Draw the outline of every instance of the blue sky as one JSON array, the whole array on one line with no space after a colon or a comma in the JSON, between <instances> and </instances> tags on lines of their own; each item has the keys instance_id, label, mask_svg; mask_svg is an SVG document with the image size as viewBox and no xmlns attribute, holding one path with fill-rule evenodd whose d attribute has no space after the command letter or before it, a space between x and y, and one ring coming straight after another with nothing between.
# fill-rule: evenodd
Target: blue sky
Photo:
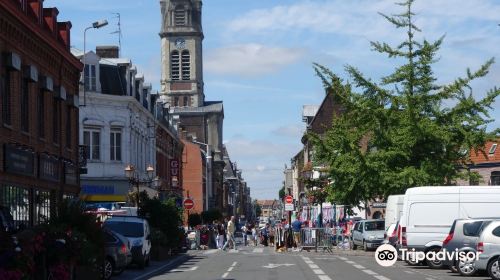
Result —
<instances>
[{"instance_id":1,"label":"blue sky","mask_svg":"<svg viewBox=\"0 0 500 280\"><path fill-rule=\"evenodd\" d=\"M225 109L224 136L232 160L237 162L251 188L252 198L276 198L282 183L284 166L301 148L300 138L304 129L301 119L301 110L303 104L320 104L324 95L321 83L314 75L311 63L316 62L327 66L346 79L343 68L346 64L354 65L374 80L391 72L396 62L370 50L369 41L378 40L396 44L405 36L401 30L396 30L381 17L378 12L390 14L398 12L393 0L210 0L205 0L203 6L205 94L208 100L223 100ZM433 40L446 35L440 54L440 59L434 69L439 83L445 83L465 73L466 68L476 69L489 58L500 56L500 3L496 0L477 0L471 1L441 0L429 1L419 0L415 3L416 23L424 32L417 37ZM83 50L83 29L96 20L106 18L111 24L103 29L87 31L87 49L95 49L96 45L118 44L117 35L109 34L117 29L113 13L120 13L122 20L122 56L131 58L148 81L158 90L160 75L160 43L158 34L160 27L160 14L159 1L141 0L45 0L45 7L56 6L59 10L59 20L72 20L72 45ZM486 78L472 84L474 96L483 96L487 89L500 84L500 64L496 63ZM493 110L492 117L499 119L500 110ZM496 121L490 127L498 127L500 123Z\"/></svg>"}]
</instances>

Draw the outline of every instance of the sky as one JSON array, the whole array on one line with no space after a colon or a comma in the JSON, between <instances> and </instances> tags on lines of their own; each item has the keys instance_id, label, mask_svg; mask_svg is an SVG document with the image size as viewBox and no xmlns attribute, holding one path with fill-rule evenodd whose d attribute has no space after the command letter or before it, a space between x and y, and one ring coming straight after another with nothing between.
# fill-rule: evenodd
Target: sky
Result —
<instances>
[{"instance_id":1,"label":"sky","mask_svg":"<svg viewBox=\"0 0 500 280\"><path fill-rule=\"evenodd\" d=\"M406 34L392 26L378 13L391 14L402 12L391 0L207 0L203 3L203 28L205 37L203 47L204 79L206 100L223 100L225 113L223 138L231 158L243 172L253 198L264 199L277 198L284 179L285 164L290 166L290 159L302 149L300 139L305 129L302 119L302 106L306 104L320 104L325 96L321 82L312 69L313 61L326 66L349 82L344 70L345 65L355 66L367 76L375 80L390 73L398 62L371 50L369 41L384 41L396 46ZM442 0L427 1L417 0L414 6L417 24L423 31L416 36L432 41L446 35L434 71L440 84L445 84L466 73L467 68L476 69L490 57L500 57L500 2L496 0L476 0L472 1ZM120 13L123 38L121 56L130 58L155 89L159 89L160 71L160 39L158 35L161 22L159 0L44 0L45 7L56 6L59 10L58 21L72 21L71 45L83 50L83 30L96 20L107 19L110 24L101 29L87 31L86 50L95 50L95 45L118 45L118 36L111 33L117 30L117 19L114 13ZM493 64L489 76L472 84L473 95L480 98L490 89L500 84L500 64ZM489 127L500 127L500 112L497 100L490 116L496 120Z\"/></svg>"}]
</instances>

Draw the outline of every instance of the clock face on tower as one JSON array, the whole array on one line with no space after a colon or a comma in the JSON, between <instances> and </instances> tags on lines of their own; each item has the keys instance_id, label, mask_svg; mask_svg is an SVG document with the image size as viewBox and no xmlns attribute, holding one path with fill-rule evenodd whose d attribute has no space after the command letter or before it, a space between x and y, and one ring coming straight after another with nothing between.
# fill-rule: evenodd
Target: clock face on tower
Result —
<instances>
[{"instance_id":1,"label":"clock face on tower","mask_svg":"<svg viewBox=\"0 0 500 280\"><path fill-rule=\"evenodd\" d=\"M178 49L184 49L185 47L185 43L186 43L184 39L182 38L177 38L175 41L175 47Z\"/></svg>"}]
</instances>

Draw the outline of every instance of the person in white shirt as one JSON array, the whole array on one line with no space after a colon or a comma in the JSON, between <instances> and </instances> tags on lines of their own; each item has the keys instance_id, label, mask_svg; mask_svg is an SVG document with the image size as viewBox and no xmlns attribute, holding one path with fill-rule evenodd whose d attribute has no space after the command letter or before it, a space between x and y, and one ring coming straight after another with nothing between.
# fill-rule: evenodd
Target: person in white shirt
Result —
<instances>
[{"instance_id":1,"label":"person in white shirt","mask_svg":"<svg viewBox=\"0 0 500 280\"><path fill-rule=\"evenodd\" d=\"M231 242L234 250L236 250L236 243L234 239L235 227L235 217L233 216L231 216L231 218L227 226L227 233L226 231L227 236L227 240L222 249L224 250L228 247Z\"/></svg>"}]
</instances>

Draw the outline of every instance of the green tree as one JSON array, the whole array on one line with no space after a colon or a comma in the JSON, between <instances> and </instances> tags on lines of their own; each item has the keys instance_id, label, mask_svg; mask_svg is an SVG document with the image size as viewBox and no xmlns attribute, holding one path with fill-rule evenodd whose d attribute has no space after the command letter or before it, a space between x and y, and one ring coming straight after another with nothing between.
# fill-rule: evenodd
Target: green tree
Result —
<instances>
[{"instance_id":1,"label":"green tree","mask_svg":"<svg viewBox=\"0 0 500 280\"><path fill-rule=\"evenodd\" d=\"M285 191L285 186L283 185L281 189L279 191L279 198L282 202L283 201L286 194Z\"/></svg>"},{"instance_id":2,"label":"green tree","mask_svg":"<svg viewBox=\"0 0 500 280\"><path fill-rule=\"evenodd\" d=\"M190 227L194 227L201 224L202 222L202 218L200 214L198 213L193 213L195 214L190 214L188 218L188 223Z\"/></svg>"},{"instance_id":3,"label":"green tree","mask_svg":"<svg viewBox=\"0 0 500 280\"><path fill-rule=\"evenodd\" d=\"M262 213L262 211L261 207L257 202L257 200L254 200L255 209L256 217L260 217Z\"/></svg>"},{"instance_id":4,"label":"green tree","mask_svg":"<svg viewBox=\"0 0 500 280\"><path fill-rule=\"evenodd\" d=\"M473 80L486 76L494 59L489 60L476 71L467 70L465 75L446 85L437 85L432 66L437 60L437 53L443 41L443 37L432 43L426 40L416 41L415 34L421 30L414 24L413 0L398 4L405 8L402 14L390 16L381 14L398 29L403 29L407 37L401 44L394 46L381 42L372 42L371 45L374 50L395 60L398 65L394 72L384 77L377 83L366 77L357 68L347 65L345 69L352 82L345 82L327 68L318 64L313 65L329 94L334 94L334 100L343 106L342 113L334 116L332 127L323 135L308 135L315 148L315 164L329 166L329 177L332 183L329 189L329 199L340 203L356 205L361 201L380 196L403 193L410 187L430 185L452 185L457 178L471 176L464 167L469 160L467 151L481 149L487 140L495 136L496 132L488 133L486 127L490 121L489 110L500 92L496 87L481 98L474 97L470 85Z\"/></svg>"}]
</instances>

